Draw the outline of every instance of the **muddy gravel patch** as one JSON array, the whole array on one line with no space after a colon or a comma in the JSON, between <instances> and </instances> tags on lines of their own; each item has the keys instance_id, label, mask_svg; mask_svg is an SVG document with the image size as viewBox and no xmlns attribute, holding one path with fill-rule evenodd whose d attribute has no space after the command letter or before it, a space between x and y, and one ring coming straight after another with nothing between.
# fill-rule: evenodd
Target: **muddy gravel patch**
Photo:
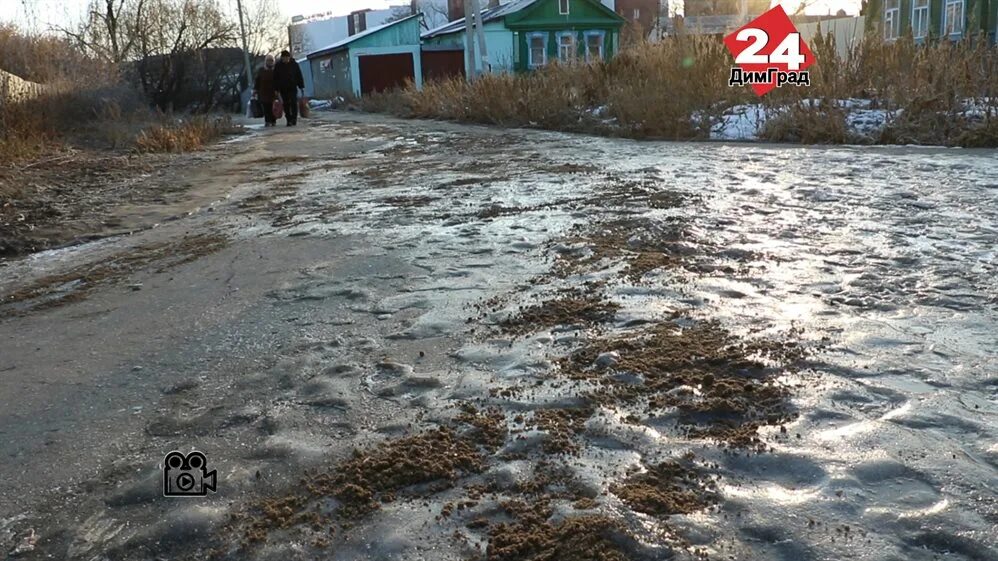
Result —
<instances>
[{"instance_id":1,"label":"muddy gravel patch","mask_svg":"<svg viewBox=\"0 0 998 561\"><path fill-rule=\"evenodd\" d=\"M328 470L305 474L296 490L264 499L244 509L232 518L243 538L241 547L250 548L255 544L265 542L278 532L292 530L315 547L326 547L329 537L345 530L376 511L384 504L434 495L452 487L464 477L484 471L488 454L503 443L507 431L503 415L495 410L480 412L472 406L467 406L456 416L454 426L441 426L364 449L355 450L352 456Z\"/></svg>"},{"instance_id":2,"label":"muddy gravel patch","mask_svg":"<svg viewBox=\"0 0 998 561\"><path fill-rule=\"evenodd\" d=\"M519 309L509 317L499 322L500 331L511 334L525 334L563 325L572 325L589 326L612 321L616 312L620 309L620 305L597 294L592 294L579 291L573 291L564 295Z\"/></svg>"},{"instance_id":3,"label":"muddy gravel patch","mask_svg":"<svg viewBox=\"0 0 998 561\"><path fill-rule=\"evenodd\" d=\"M590 382L593 388L586 396L595 402L625 408L632 419L643 420L678 411L680 427L694 437L710 437L736 447L766 447L757 432L761 426L784 424L796 416L791 403L792 389L780 379L796 369L809 351L798 339L799 332L789 333L782 338L745 339L734 335L715 322L706 320L684 327L674 322L663 323L628 335L592 340L560 361L562 376Z\"/></svg>"},{"instance_id":4,"label":"muddy gravel patch","mask_svg":"<svg viewBox=\"0 0 998 561\"><path fill-rule=\"evenodd\" d=\"M551 511L542 505L530 505L520 502L509 502L503 506L513 521L497 524L488 530L489 542L484 557L490 561L626 561L638 558L630 553L627 544L636 541L620 522L607 516L593 515L573 517L558 521L550 521Z\"/></svg>"},{"instance_id":5,"label":"muddy gravel patch","mask_svg":"<svg viewBox=\"0 0 998 561\"><path fill-rule=\"evenodd\" d=\"M228 238L219 234L205 234L185 237L177 240L144 245L119 253L107 258L74 267L64 272L43 277L27 285L0 297L0 317L19 315L80 301L85 299L97 289L106 286L123 283L133 274L143 269L152 268L161 271L187 263L221 250L228 244ZM142 287L135 285L136 291Z\"/></svg>"},{"instance_id":6,"label":"muddy gravel patch","mask_svg":"<svg viewBox=\"0 0 998 561\"><path fill-rule=\"evenodd\" d=\"M550 244L557 257L552 274L562 278L577 274L614 268L622 268L622 277L632 282L641 280L647 273L662 269L669 270L683 267L698 251L688 244L691 237L687 223L684 219L658 220L648 218L605 220L599 223L578 225L562 239Z\"/></svg>"},{"instance_id":7,"label":"muddy gravel patch","mask_svg":"<svg viewBox=\"0 0 998 561\"><path fill-rule=\"evenodd\" d=\"M611 486L610 490L635 511L661 517L666 517L677 514L689 514L703 510L719 501L715 482L705 469L692 463L692 454L681 461L673 460L662 462L648 467L645 471L631 475L621 482Z\"/></svg>"},{"instance_id":8,"label":"muddy gravel patch","mask_svg":"<svg viewBox=\"0 0 998 561\"><path fill-rule=\"evenodd\" d=\"M40 160L24 166L0 168L0 258L11 258L84 240L103 237L116 230L121 217L115 216L115 209L124 203L132 205L157 204L181 198L181 192L191 187L182 179L182 171L216 158L208 153L182 154L130 154L96 151L70 151L65 154Z\"/></svg>"}]
</instances>

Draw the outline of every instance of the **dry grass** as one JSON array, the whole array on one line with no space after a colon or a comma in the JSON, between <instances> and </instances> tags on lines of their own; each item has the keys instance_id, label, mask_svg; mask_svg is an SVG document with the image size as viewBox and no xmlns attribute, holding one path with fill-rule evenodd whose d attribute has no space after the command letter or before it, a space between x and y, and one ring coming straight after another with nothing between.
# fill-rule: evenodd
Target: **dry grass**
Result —
<instances>
[{"instance_id":1,"label":"dry grass","mask_svg":"<svg viewBox=\"0 0 998 561\"><path fill-rule=\"evenodd\" d=\"M0 166L50 155L67 147L104 150L137 149L144 152L174 152L196 150L234 129L230 118L194 117L171 121L151 110L148 103L135 87L128 86L115 65L87 58L69 42L46 35L27 35L10 26L0 25L0 68L26 80L40 84L38 95L21 96L15 99L0 98Z\"/></svg>"},{"instance_id":2,"label":"dry grass","mask_svg":"<svg viewBox=\"0 0 998 561\"><path fill-rule=\"evenodd\" d=\"M842 142L848 139L843 130L844 112L833 105L832 100L865 99L893 115L879 137L865 140L881 143L959 145L964 146L998 146L998 79L998 51L982 40L956 43L940 42L919 46L908 36L892 43L887 43L871 38L857 46L843 59L835 55L835 43L829 38L818 38L812 45L819 63L812 67L812 87L803 89L783 88L766 99L767 104L791 107L777 122L767 124L764 134L768 139L801 142Z\"/></svg>"},{"instance_id":3,"label":"dry grass","mask_svg":"<svg viewBox=\"0 0 998 561\"><path fill-rule=\"evenodd\" d=\"M593 64L553 64L540 71L522 74L489 74L470 84L456 78L428 83L421 92L412 88L365 98L360 104L365 110L390 112L406 116L445 119L511 126L535 126L552 129L624 134L637 137L691 138L705 135L706 129L688 118L693 112L707 110L720 101L731 102L745 97L744 93L715 85L727 80L728 55L720 43L689 37L654 45L643 43L622 53L609 62ZM604 106L605 111L592 110ZM609 119L617 120L609 127Z\"/></svg>"},{"instance_id":4,"label":"dry grass","mask_svg":"<svg viewBox=\"0 0 998 561\"><path fill-rule=\"evenodd\" d=\"M147 153L162 152L184 152L198 150L215 140L225 135L233 133L237 130L230 117L228 115L220 117L196 116L188 119L174 120L150 126L141 132L136 139L136 146L139 151Z\"/></svg>"},{"instance_id":5,"label":"dry grass","mask_svg":"<svg viewBox=\"0 0 998 561\"><path fill-rule=\"evenodd\" d=\"M791 105L784 110L767 119L759 135L762 139L778 142L790 142L808 144L841 144L851 140L847 126L845 109L833 103L825 102L803 103Z\"/></svg>"},{"instance_id":6,"label":"dry grass","mask_svg":"<svg viewBox=\"0 0 998 561\"><path fill-rule=\"evenodd\" d=\"M40 84L41 94L14 99L0 99L0 163L32 157L49 150L77 128L114 114L120 114L123 108L130 110L140 105L138 96L126 88L120 86L117 69L86 58L69 42L47 35L27 35L9 25L0 25L0 68L22 79Z\"/></svg>"},{"instance_id":7,"label":"dry grass","mask_svg":"<svg viewBox=\"0 0 998 561\"><path fill-rule=\"evenodd\" d=\"M511 126L527 126L639 138L706 139L712 122L732 105L760 102L747 87L731 88L726 85L733 59L717 38L679 35L657 43L638 42L607 63L554 65L533 73L485 76L470 85L459 78L433 82L418 91L413 87L365 98L359 102L362 109L410 117L433 118ZM998 52L981 41L918 46L910 38L886 44L873 38L861 44L843 60L837 56L834 41L829 37L811 41L818 63L811 68L811 87L786 86L768 94L761 102L780 116L761 133L769 140L807 143L856 141L848 137L844 111L834 100L865 99L899 117L888 125L881 136L867 141L995 146L998 141ZM968 111L968 101L976 110Z\"/></svg>"}]
</instances>

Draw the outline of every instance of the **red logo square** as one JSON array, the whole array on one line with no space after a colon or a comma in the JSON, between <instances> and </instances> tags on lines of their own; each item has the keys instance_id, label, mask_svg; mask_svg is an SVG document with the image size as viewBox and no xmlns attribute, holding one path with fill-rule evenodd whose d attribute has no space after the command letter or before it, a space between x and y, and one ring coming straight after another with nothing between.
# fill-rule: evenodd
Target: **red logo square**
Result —
<instances>
[{"instance_id":1,"label":"red logo square","mask_svg":"<svg viewBox=\"0 0 998 561\"><path fill-rule=\"evenodd\" d=\"M809 85L809 76L806 70L816 61L814 55L780 4L723 38L725 44L734 57L737 68L733 68L729 85L749 84L759 97L784 84Z\"/></svg>"}]
</instances>

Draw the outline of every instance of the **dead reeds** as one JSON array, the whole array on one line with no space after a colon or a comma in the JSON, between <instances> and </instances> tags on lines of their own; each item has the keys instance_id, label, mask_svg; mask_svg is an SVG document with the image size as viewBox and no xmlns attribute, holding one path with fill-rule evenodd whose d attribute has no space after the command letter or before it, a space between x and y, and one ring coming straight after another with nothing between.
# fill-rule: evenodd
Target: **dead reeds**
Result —
<instances>
[{"instance_id":1,"label":"dead reeds","mask_svg":"<svg viewBox=\"0 0 998 561\"><path fill-rule=\"evenodd\" d=\"M871 36L842 58L838 55L832 36L818 37L810 45L816 56L809 87L784 86L759 99L746 87L729 88L727 82L733 61L720 39L682 34L656 43L639 42L609 61L593 64L555 64L531 73L485 75L470 84L458 78L429 82L418 92L414 87L363 98L360 108L404 116L626 136L634 138L707 139L711 126L725 111L738 104L762 104L774 118L760 132L760 137L775 141L811 143L866 142L998 146L998 51L983 40L917 45L910 37L886 44ZM845 100L861 100L863 107L882 111L887 116L885 125L874 136L859 138L849 132L845 118L851 102Z\"/></svg>"},{"instance_id":2,"label":"dead reeds","mask_svg":"<svg viewBox=\"0 0 998 561\"><path fill-rule=\"evenodd\" d=\"M198 116L182 119L166 119L161 123L149 126L140 132L136 139L135 143L138 150L145 153L166 152L187 152L201 149L211 142L225 135L234 133L237 129L228 115L219 117Z\"/></svg>"}]
</instances>

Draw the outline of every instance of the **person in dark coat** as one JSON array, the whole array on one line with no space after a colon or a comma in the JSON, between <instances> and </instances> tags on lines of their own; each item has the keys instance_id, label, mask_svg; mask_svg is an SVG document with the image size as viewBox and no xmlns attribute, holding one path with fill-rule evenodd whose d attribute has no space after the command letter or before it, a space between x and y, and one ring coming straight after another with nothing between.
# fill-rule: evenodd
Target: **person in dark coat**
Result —
<instances>
[{"instance_id":1,"label":"person in dark coat","mask_svg":"<svg viewBox=\"0 0 998 561\"><path fill-rule=\"evenodd\" d=\"M297 125L298 109L298 90L304 95L304 80L298 63L293 60L289 51L285 50L281 52L280 58L274 68L274 79L276 88L279 92L284 105L284 109L287 120L287 126L293 126Z\"/></svg>"},{"instance_id":2,"label":"person in dark coat","mask_svg":"<svg viewBox=\"0 0 998 561\"><path fill-rule=\"evenodd\" d=\"M273 55L266 55L264 66L258 72L255 81L253 93L262 105L265 119L265 126L276 126L276 118L273 112L273 103L277 95L277 88L275 80L275 59Z\"/></svg>"}]
</instances>

